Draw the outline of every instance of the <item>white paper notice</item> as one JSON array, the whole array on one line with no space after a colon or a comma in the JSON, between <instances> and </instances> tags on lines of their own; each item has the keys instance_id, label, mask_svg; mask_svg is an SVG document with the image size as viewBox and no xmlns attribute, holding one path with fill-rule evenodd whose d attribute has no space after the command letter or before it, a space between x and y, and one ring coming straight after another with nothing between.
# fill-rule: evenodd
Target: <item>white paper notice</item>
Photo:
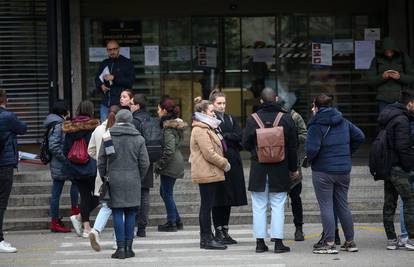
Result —
<instances>
[{"instance_id":1,"label":"white paper notice","mask_svg":"<svg viewBox=\"0 0 414 267\"><path fill-rule=\"evenodd\" d=\"M209 47L202 46L198 47L198 65L201 66L205 67L216 68L217 66L217 48L213 47Z\"/></svg>"},{"instance_id":2,"label":"white paper notice","mask_svg":"<svg viewBox=\"0 0 414 267\"><path fill-rule=\"evenodd\" d=\"M375 41L371 40L373 41L355 41L355 69L369 69L371 62L375 55Z\"/></svg>"},{"instance_id":3,"label":"white paper notice","mask_svg":"<svg viewBox=\"0 0 414 267\"><path fill-rule=\"evenodd\" d=\"M365 28L364 33L364 39L367 40L380 40L380 28Z\"/></svg>"},{"instance_id":4,"label":"white paper notice","mask_svg":"<svg viewBox=\"0 0 414 267\"><path fill-rule=\"evenodd\" d=\"M354 51L354 43L353 39L335 39L333 42L333 46L334 54L352 54Z\"/></svg>"},{"instance_id":5,"label":"white paper notice","mask_svg":"<svg viewBox=\"0 0 414 267\"><path fill-rule=\"evenodd\" d=\"M157 45L152 45L150 46L144 46L145 48L145 66L159 66L159 46Z\"/></svg>"},{"instance_id":6,"label":"white paper notice","mask_svg":"<svg viewBox=\"0 0 414 267\"><path fill-rule=\"evenodd\" d=\"M89 47L89 62L100 62L108 58L108 54L106 48L104 47ZM120 50L120 54L130 59L130 47L121 47Z\"/></svg>"},{"instance_id":7,"label":"white paper notice","mask_svg":"<svg viewBox=\"0 0 414 267\"><path fill-rule=\"evenodd\" d=\"M258 49L254 49L253 63L254 62L274 62L273 53L274 55L275 49L273 48L256 48Z\"/></svg>"},{"instance_id":8,"label":"white paper notice","mask_svg":"<svg viewBox=\"0 0 414 267\"><path fill-rule=\"evenodd\" d=\"M332 44L320 43L312 43L312 63L313 65L332 66Z\"/></svg>"}]
</instances>

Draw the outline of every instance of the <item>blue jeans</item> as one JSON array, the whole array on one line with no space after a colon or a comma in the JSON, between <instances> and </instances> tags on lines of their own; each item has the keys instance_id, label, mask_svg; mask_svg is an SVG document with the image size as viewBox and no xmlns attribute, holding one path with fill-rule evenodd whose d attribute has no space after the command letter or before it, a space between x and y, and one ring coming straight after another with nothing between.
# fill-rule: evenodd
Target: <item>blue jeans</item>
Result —
<instances>
[{"instance_id":1,"label":"blue jeans","mask_svg":"<svg viewBox=\"0 0 414 267\"><path fill-rule=\"evenodd\" d=\"M106 120L109 112L109 107L106 106L102 104L100 106L100 121L103 122Z\"/></svg>"},{"instance_id":2,"label":"blue jeans","mask_svg":"<svg viewBox=\"0 0 414 267\"><path fill-rule=\"evenodd\" d=\"M168 176L162 175L160 177L161 181L160 186L160 195L162 198L164 202L166 208L167 214L167 221L170 222L174 223L181 220L178 212L176 206L173 195L173 191L176 180L176 179Z\"/></svg>"},{"instance_id":3,"label":"blue jeans","mask_svg":"<svg viewBox=\"0 0 414 267\"><path fill-rule=\"evenodd\" d=\"M114 208L112 209L113 219L114 228L117 242L118 241L122 241L133 240L134 236L134 233L135 219L137 212L137 207L130 207L128 208Z\"/></svg>"},{"instance_id":4,"label":"blue jeans","mask_svg":"<svg viewBox=\"0 0 414 267\"><path fill-rule=\"evenodd\" d=\"M60 198L63 188L65 181L66 180L55 180L54 178L52 186L52 194L50 202L51 217L54 219L58 219L59 217L59 206ZM71 184L70 192L71 202L71 206L74 207L78 205L78 200L79 192L77 186L72 181Z\"/></svg>"},{"instance_id":5,"label":"blue jeans","mask_svg":"<svg viewBox=\"0 0 414 267\"><path fill-rule=\"evenodd\" d=\"M404 204L401 198L400 205L400 223L401 233L401 237L404 238L408 237L408 232L405 225L404 218L404 214L403 210ZM412 184L412 188L414 189L414 181Z\"/></svg>"},{"instance_id":6,"label":"blue jeans","mask_svg":"<svg viewBox=\"0 0 414 267\"><path fill-rule=\"evenodd\" d=\"M105 202L103 202L101 207L95 220L93 228L99 232L100 233L103 231L112 213L112 209L108 207L107 203Z\"/></svg>"}]
</instances>

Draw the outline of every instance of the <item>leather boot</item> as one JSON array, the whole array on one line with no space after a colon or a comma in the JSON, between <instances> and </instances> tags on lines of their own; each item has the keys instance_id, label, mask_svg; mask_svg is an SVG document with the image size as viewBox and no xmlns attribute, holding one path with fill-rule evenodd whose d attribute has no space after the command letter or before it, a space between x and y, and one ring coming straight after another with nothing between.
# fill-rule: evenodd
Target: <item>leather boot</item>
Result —
<instances>
[{"instance_id":1,"label":"leather boot","mask_svg":"<svg viewBox=\"0 0 414 267\"><path fill-rule=\"evenodd\" d=\"M135 257L135 254L133 250L132 249L133 240L128 240L126 241L125 252L125 258L128 258Z\"/></svg>"},{"instance_id":2,"label":"leather boot","mask_svg":"<svg viewBox=\"0 0 414 267\"><path fill-rule=\"evenodd\" d=\"M290 252L290 248L285 246L284 245L282 241L284 240L276 238L275 241L274 253L281 253Z\"/></svg>"},{"instance_id":3,"label":"leather boot","mask_svg":"<svg viewBox=\"0 0 414 267\"><path fill-rule=\"evenodd\" d=\"M61 220L62 219L52 218L52 220L49 227L52 232L60 232L64 233L71 232L71 229L65 226Z\"/></svg>"},{"instance_id":4,"label":"leather boot","mask_svg":"<svg viewBox=\"0 0 414 267\"><path fill-rule=\"evenodd\" d=\"M158 231L161 232L177 232L177 228L176 224L171 222L167 222L167 223L160 225L158 225Z\"/></svg>"},{"instance_id":5,"label":"leather boot","mask_svg":"<svg viewBox=\"0 0 414 267\"><path fill-rule=\"evenodd\" d=\"M268 251L268 247L265 243L263 238L257 238L256 241L256 253L262 253Z\"/></svg>"},{"instance_id":6,"label":"leather boot","mask_svg":"<svg viewBox=\"0 0 414 267\"><path fill-rule=\"evenodd\" d=\"M302 226L296 226L296 228L294 236L294 240L297 241L302 241L306 240L304 238L303 230Z\"/></svg>"},{"instance_id":7,"label":"leather boot","mask_svg":"<svg viewBox=\"0 0 414 267\"><path fill-rule=\"evenodd\" d=\"M225 237L224 232L221 226L220 226L215 229L215 238L214 236L215 241L216 241L222 244L225 244Z\"/></svg>"},{"instance_id":8,"label":"leather boot","mask_svg":"<svg viewBox=\"0 0 414 267\"><path fill-rule=\"evenodd\" d=\"M224 241L225 241L224 244L237 244L237 241L232 238L228 233L229 229L228 226L223 226L223 233L225 238Z\"/></svg>"},{"instance_id":9,"label":"leather boot","mask_svg":"<svg viewBox=\"0 0 414 267\"><path fill-rule=\"evenodd\" d=\"M210 250L222 250L227 249L227 246L224 245L214 240L213 235L211 234L204 234L201 236L200 247L201 248L207 249Z\"/></svg>"},{"instance_id":10,"label":"leather boot","mask_svg":"<svg viewBox=\"0 0 414 267\"><path fill-rule=\"evenodd\" d=\"M117 241L117 250L112 254L111 258L124 259L126 258L125 251L125 241Z\"/></svg>"}]
</instances>

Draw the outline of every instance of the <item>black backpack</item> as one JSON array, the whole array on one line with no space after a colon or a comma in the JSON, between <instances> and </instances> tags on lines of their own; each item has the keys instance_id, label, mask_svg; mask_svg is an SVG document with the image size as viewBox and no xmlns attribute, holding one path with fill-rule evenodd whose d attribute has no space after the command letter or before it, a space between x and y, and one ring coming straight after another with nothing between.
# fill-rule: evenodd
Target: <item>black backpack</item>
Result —
<instances>
[{"instance_id":1,"label":"black backpack","mask_svg":"<svg viewBox=\"0 0 414 267\"><path fill-rule=\"evenodd\" d=\"M152 163L158 161L161 157L162 152L163 134L160 124L159 120L153 117L149 116L144 119L138 118L133 118L140 122L140 131L145 140L150 162Z\"/></svg>"},{"instance_id":2,"label":"black backpack","mask_svg":"<svg viewBox=\"0 0 414 267\"><path fill-rule=\"evenodd\" d=\"M58 124L60 124L60 122L52 122L47 128L44 134L44 136L40 146L40 153L39 157L42 163L46 165L51 162L52 157L51 153L49 149L49 137L52 133L53 134L55 127Z\"/></svg>"},{"instance_id":3,"label":"black backpack","mask_svg":"<svg viewBox=\"0 0 414 267\"><path fill-rule=\"evenodd\" d=\"M373 177L375 181L388 179L391 175L392 163L391 153L390 152L391 148L388 137L387 131L387 127L383 127L379 132L372 144L369 156L369 166L370 172Z\"/></svg>"}]
</instances>

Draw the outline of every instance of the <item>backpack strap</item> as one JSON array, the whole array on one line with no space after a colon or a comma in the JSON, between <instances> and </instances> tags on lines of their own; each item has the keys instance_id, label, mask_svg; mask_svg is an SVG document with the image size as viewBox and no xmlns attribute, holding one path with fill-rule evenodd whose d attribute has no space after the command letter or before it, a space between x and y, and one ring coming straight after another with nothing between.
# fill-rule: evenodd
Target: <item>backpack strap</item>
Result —
<instances>
[{"instance_id":1,"label":"backpack strap","mask_svg":"<svg viewBox=\"0 0 414 267\"><path fill-rule=\"evenodd\" d=\"M273 124L273 128L274 127L278 126L281 119L283 115L283 112L279 112L277 115Z\"/></svg>"},{"instance_id":2,"label":"backpack strap","mask_svg":"<svg viewBox=\"0 0 414 267\"><path fill-rule=\"evenodd\" d=\"M262 121L259 117L257 113L255 113L251 114L251 115L256 122L260 128L265 128L265 126Z\"/></svg>"}]
</instances>

